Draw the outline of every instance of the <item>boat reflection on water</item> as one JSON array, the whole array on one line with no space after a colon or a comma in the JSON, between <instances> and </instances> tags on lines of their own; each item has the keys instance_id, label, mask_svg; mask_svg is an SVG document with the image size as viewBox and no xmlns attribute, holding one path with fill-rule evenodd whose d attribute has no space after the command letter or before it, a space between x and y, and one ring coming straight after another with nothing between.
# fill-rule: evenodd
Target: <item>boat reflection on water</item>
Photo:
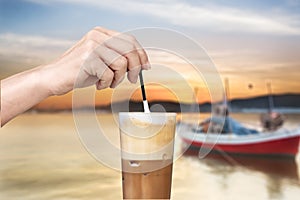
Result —
<instances>
[{"instance_id":1,"label":"boat reflection on water","mask_svg":"<svg viewBox=\"0 0 300 200\"><path fill-rule=\"evenodd\" d=\"M271 157L273 156L266 157L262 156L248 155L228 154L224 152L211 152L204 159L200 159L208 165L214 165L218 163L221 167L222 166L244 167L248 169L258 171L268 175L275 176L279 176L283 178L293 179L295 180L299 180L298 168L296 160L294 157ZM194 156L198 157L199 149L188 149L184 155L189 156Z\"/></svg>"},{"instance_id":2,"label":"boat reflection on water","mask_svg":"<svg viewBox=\"0 0 300 200\"><path fill-rule=\"evenodd\" d=\"M300 186L299 176L298 161L298 157L297 159L290 157L266 157L260 156L242 155L228 154L224 152L210 152L205 158L201 159L198 156L199 150L193 149L188 149L184 154L184 156L189 157L193 157L209 167L212 172L220 177L219 182L224 189L227 190L232 186L228 178L236 172L239 171L243 173L248 173L249 171L261 173L266 181L265 185L269 200L270 199L282 199L282 197L286 188L286 185L295 185Z\"/></svg>"}]
</instances>

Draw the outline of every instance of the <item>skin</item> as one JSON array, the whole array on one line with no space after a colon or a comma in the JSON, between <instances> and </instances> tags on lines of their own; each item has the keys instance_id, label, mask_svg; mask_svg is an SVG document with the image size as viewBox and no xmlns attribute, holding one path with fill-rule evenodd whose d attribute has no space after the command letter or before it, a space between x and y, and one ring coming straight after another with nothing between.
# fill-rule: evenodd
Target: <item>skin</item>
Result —
<instances>
[{"instance_id":1,"label":"skin","mask_svg":"<svg viewBox=\"0 0 300 200\"><path fill-rule=\"evenodd\" d=\"M75 88L80 88L90 86L95 84L97 89L100 90L108 87L115 88L124 78L126 74L129 81L133 83L137 82L138 76L140 71L150 69L150 65L148 61L148 57L145 51L133 36L125 34L121 34L117 32L100 27L96 27L90 31L79 41L59 58L53 62L46 65L43 65L7 78L1 81L1 127L21 113L26 111L43 100L54 95L63 95L69 92Z\"/></svg>"}]
</instances>

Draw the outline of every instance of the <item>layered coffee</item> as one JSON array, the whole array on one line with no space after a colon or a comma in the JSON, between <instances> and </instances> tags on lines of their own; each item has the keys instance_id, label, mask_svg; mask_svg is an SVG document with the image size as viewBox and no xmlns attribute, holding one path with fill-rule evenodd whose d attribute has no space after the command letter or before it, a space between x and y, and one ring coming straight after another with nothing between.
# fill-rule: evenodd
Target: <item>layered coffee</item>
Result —
<instances>
[{"instance_id":1,"label":"layered coffee","mask_svg":"<svg viewBox=\"0 0 300 200\"><path fill-rule=\"evenodd\" d=\"M123 199L170 199L172 178L172 169L174 146L174 140L176 120L176 114L172 113L153 113L149 114L143 113L120 113L121 151L122 149L122 175Z\"/></svg>"}]
</instances>

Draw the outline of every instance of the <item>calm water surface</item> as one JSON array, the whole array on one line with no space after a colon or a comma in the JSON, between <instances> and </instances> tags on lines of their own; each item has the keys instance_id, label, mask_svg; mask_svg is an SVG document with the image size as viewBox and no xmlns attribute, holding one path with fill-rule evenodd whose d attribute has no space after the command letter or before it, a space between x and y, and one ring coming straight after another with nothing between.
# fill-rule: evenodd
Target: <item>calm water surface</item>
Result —
<instances>
[{"instance_id":1,"label":"calm water surface","mask_svg":"<svg viewBox=\"0 0 300 200\"><path fill-rule=\"evenodd\" d=\"M61 114L24 114L13 121L0 130L0 200L42 200L97 199L114 200L121 199L121 179L120 172L111 169L93 159L81 144L74 124L72 114L65 113ZM279 159L266 159L251 157L232 157L225 154L218 156L213 155L201 160L192 152L188 152L175 162L172 193L172 200L198 199L213 200L223 199L228 200L252 199L259 200L277 199L288 200L298 200L300 195L299 167L300 159L298 154L295 160ZM108 139L118 138L118 130L111 126L112 118L111 114L99 114L98 119L105 123L105 129L109 131ZM242 121L253 125L258 124L258 116L254 114L236 114L232 116ZM300 124L300 115L288 115L286 128L294 128Z\"/></svg>"}]
</instances>

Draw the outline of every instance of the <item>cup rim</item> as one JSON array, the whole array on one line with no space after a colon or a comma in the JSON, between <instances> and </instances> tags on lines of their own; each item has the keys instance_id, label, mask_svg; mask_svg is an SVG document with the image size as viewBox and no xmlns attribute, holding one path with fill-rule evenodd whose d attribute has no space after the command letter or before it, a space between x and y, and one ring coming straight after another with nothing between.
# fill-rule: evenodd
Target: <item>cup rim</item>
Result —
<instances>
[{"instance_id":1,"label":"cup rim","mask_svg":"<svg viewBox=\"0 0 300 200\"><path fill-rule=\"evenodd\" d=\"M142 112L119 112L119 116L124 116L137 115L141 115L145 116L143 115L159 116L166 116L170 117L175 116L178 114L174 112L152 112L148 113Z\"/></svg>"}]
</instances>

